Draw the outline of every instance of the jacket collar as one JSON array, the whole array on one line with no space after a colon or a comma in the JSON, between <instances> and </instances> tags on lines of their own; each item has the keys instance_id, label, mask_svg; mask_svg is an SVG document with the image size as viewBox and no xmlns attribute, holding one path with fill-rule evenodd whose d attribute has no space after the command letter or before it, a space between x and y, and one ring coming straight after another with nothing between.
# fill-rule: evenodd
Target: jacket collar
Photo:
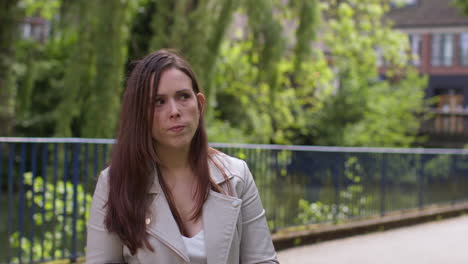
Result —
<instances>
[{"instance_id":1,"label":"jacket collar","mask_svg":"<svg viewBox=\"0 0 468 264\"><path fill-rule=\"evenodd\" d=\"M176 222L172 215L171 211L165 196L163 193L159 193L154 199L150 207L150 212L148 216L145 220L147 225L147 229L149 234L155 237L162 243L172 250L179 256L187 263L190 263L189 259L188 254L178 227Z\"/></svg>"},{"instance_id":2,"label":"jacket collar","mask_svg":"<svg viewBox=\"0 0 468 264\"><path fill-rule=\"evenodd\" d=\"M207 200L204 205L202 218L205 235L205 242L208 264L225 264L227 260L237 224L242 202L240 199L215 192L210 190L210 193Z\"/></svg>"},{"instance_id":3,"label":"jacket collar","mask_svg":"<svg viewBox=\"0 0 468 264\"><path fill-rule=\"evenodd\" d=\"M215 192L210 190L208 198L203 207L202 219L205 236L205 244L208 264L225 264L227 260L237 224L242 202L242 200ZM148 233L156 238L162 243L172 250L187 263L189 263L189 257L179 229L175 220L173 217L164 194L162 193L156 196L151 207L155 209L150 214L146 221L148 225Z\"/></svg>"},{"instance_id":4,"label":"jacket collar","mask_svg":"<svg viewBox=\"0 0 468 264\"><path fill-rule=\"evenodd\" d=\"M230 246L234 236L241 206L242 200L237 198L218 193L210 190L208 197L203 207L202 218L205 237L205 242L208 264L222 264L226 263ZM180 232L158 180L158 176L155 170L153 183L148 192L156 195L150 208L152 208L146 222L148 225L148 232L171 249L186 262L190 263L187 251ZM226 180L220 170L210 161L210 176L218 185ZM229 172L228 167L223 168L229 179L233 177ZM222 166L222 162L217 162Z\"/></svg>"},{"instance_id":5,"label":"jacket collar","mask_svg":"<svg viewBox=\"0 0 468 264\"><path fill-rule=\"evenodd\" d=\"M210 176L214 181L217 185L222 183L226 180L220 169L215 165L213 161L209 160L209 166ZM153 176L153 180L152 184L147 193L151 194L155 194L163 192L162 191L162 189L159 183L157 170L155 169L154 168ZM216 159L216 163L223 169L226 174L228 179L231 179L233 176L230 172L229 168L226 165L217 155L212 158Z\"/></svg>"}]
</instances>

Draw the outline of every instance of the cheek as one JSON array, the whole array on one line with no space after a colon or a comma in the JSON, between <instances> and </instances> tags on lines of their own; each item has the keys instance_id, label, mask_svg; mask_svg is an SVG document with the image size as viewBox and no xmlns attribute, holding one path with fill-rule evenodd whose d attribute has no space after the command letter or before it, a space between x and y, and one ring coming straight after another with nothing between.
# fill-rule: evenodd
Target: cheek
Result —
<instances>
[{"instance_id":1,"label":"cheek","mask_svg":"<svg viewBox=\"0 0 468 264\"><path fill-rule=\"evenodd\" d=\"M192 110L191 110L194 123L196 123L198 126L198 124L200 117L200 112L197 106L195 105Z\"/></svg>"},{"instance_id":2,"label":"cheek","mask_svg":"<svg viewBox=\"0 0 468 264\"><path fill-rule=\"evenodd\" d=\"M153 135L158 134L159 131L161 127L161 120L160 116L156 113L154 113L153 120L152 129L152 133Z\"/></svg>"}]
</instances>

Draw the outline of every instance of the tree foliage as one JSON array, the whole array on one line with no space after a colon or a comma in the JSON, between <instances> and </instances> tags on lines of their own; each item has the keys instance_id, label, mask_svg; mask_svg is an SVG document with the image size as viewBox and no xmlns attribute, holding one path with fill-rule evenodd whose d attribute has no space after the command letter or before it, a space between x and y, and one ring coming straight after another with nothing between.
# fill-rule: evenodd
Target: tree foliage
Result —
<instances>
[{"instance_id":1,"label":"tree foliage","mask_svg":"<svg viewBox=\"0 0 468 264\"><path fill-rule=\"evenodd\" d=\"M92 195L85 192L85 187L81 184L77 184L76 189L76 212L74 206L74 185L70 182L58 181L54 184L46 182L42 176L36 176L34 179L31 172L24 173L24 184L27 189L25 198L29 207L34 207L34 213L30 216L34 221L34 225L37 230L42 230L34 235L32 241L30 236L25 236L21 231L16 231L9 236L10 247L16 251L21 251L22 261L31 259L34 261L53 258L63 254L70 255L70 247L67 239L73 236L73 227L76 227L76 237L77 241L81 241L85 240L85 232L89 211L86 205L91 204L92 199ZM12 260L12 264L21 262L16 255ZM76 217L76 222L71 224L73 217ZM36 241L44 241L40 244Z\"/></svg>"},{"instance_id":2,"label":"tree foliage","mask_svg":"<svg viewBox=\"0 0 468 264\"><path fill-rule=\"evenodd\" d=\"M468 1L466 0L455 0L453 3L459 8L460 8L463 13L463 14L468 15Z\"/></svg>"},{"instance_id":3,"label":"tree foliage","mask_svg":"<svg viewBox=\"0 0 468 264\"><path fill-rule=\"evenodd\" d=\"M336 86L335 95L325 102L325 107L311 127L312 135L316 139L315 143L320 145L377 146L392 146L407 147L416 141L416 135L418 131L418 115L423 109L425 81L410 67L406 66L408 59L406 55L408 48L408 41L405 35L394 30L382 18L383 14L389 10L388 1L380 0L367 0L353 1L328 1L324 8L324 15L329 18L323 38L332 60L331 66L335 74ZM383 76L378 71L378 50L381 50L386 63L387 70Z\"/></svg>"},{"instance_id":4,"label":"tree foliage","mask_svg":"<svg viewBox=\"0 0 468 264\"><path fill-rule=\"evenodd\" d=\"M234 11L238 5L238 1L232 0L221 1L207 0L200 1L190 0L184 0L180 1L150 1L148 11L152 12L151 30L152 34L150 41L149 49L146 53L163 48L172 48L181 52L190 62L196 70L209 102L216 97L215 87L211 86L211 77L214 64L219 55L219 51L221 43L231 22Z\"/></svg>"},{"instance_id":5,"label":"tree foliage","mask_svg":"<svg viewBox=\"0 0 468 264\"><path fill-rule=\"evenodd\" d=\"M87 110L83 116L83 122L81 130L81 136L86 137L93 137L108 138L114 136L118 120L120 109L120 98L124 86L123 79L127 53L127 41L129 34L128 22L133 14L135 1L127 0L122 0L118 1L98 1L96 9L100 18L96 20L95 34L95 76L94 81L91 85L92 89L88 89L87 95L82 108Z\"/></svg>"},{"instance_id":6,"label":"tree foliage","mask_svg":"<svg viewBox=\"0 0 468 264\"><path fill-rule=\"evenodd\" d=\"M14 70L16 65L15 44L19 36L18 25L18 19L23 17L22 13L18 6L18 0L0 0L0 16L1 20L0 27L0 122L3 126L0 126L0 135L10 135L14 124L15 106L16 92L15 75Z\"/></svg>"},{"instance_id":7,"label":"tree foliage","mask_svg":"<svg viewBox=\"0 0 468 264\"><path fill-rule=\"evenodd\" d=\"M14 73L10 79L10 90L1 88L1 94L9 94L11 107L1 109L2 116L15 120L14 134L28 136L45 136L114 137L125 77L131 67L131 63L152 51L162 48L174 48L185 56L194 67L208 100L207 123L211 141L226 141L287 144L409 146L417 142L415 135L418 129L417 115L423 107L423 88L426 82L415 71L407 67L404 52L408 45L405 36L394 30L381 19L388 8L389 0L297 1L262 0L256 1L170 0L106 1L24 0L12 5L29 16L42 16L51 22L51 34L45 43L16 38L11 40L18 52L8 53L15 63L1 66ZM388 62L386 76L383 81L376 65L378 48Z\"/></svg>"}]
</instances>

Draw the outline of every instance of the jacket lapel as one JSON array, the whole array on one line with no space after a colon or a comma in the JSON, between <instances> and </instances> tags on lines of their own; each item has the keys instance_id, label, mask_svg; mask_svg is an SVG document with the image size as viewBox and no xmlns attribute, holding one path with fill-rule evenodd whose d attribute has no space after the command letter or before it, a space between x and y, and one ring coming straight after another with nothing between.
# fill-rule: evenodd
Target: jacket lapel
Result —
<instances>
[{"instance_id":1,"label":"jacket lapel","mask_svg":"<svg viewBox=\"0 0 468 264\"><path fill-rule=\"evenodd\" d=\"M177 224L173 216L166 198L161 188L157 179L157 173L155 173L155 177L152 185L147 195L156 195L150 207L150 214L145 220L148 227L148 232L172 250L183 259L186 263L190 263L187 251Z\"/></svg>"},{"instance_id":2,"label":"jacket lapel","mask_svg":"<svg viewBox=\"0 0 468 264\"><path fill-rule=\"evenodd\" d=\"M211 190L208 198L203 207L203 226L205 234L205 238L207 258L207 264L222 264L226 263L233 238L236 231L236 226L241 206L241 200L236 198L217 193Z\"/></svg>"},{"instance_id":3,"label":"jacket lapel","mask_svg":"<svg viewBox=\"0 0 468 264\"><path fill-rule=\"evenodd\" d=\"M236 231L236 226L241 206L242 200L237 198L218 193L210 190L207 201L205 202L202 215L203 223L203 227L205 231L205 240L207 252L207 264L224 264L226 263L233 238ZM210 176L217 184L221 184L227 180L219 169L210 161ZM226 174L228 179L233 178L228 169L222 161L219 158L217 164L220 165Z\"/></svg>"},{"instance_id":4,"label":"jacket lapel","mask_svg":"<svg viewBox=\"0 0 468 264\"><path fill-rule=\"evenodd\" d=\"M205 237L207 260L207 264L222 264L226 263L230 248L235 232L241 206L242 200L237 198L218 193L210 190L208 197L203 207L202 218ZM157 172L155 170L153 183L148 192L148 195L156 195L150 207L151 209L150 213L146 220L148 227L148 232L172 250L189 264L189 259L187 251L180 232L158 180ZM210 161L210 175L217 184L221 184L226 180L220 170ZM233 177L225 167L224 169L229 179Z\"/></svg>"}]
</instances>

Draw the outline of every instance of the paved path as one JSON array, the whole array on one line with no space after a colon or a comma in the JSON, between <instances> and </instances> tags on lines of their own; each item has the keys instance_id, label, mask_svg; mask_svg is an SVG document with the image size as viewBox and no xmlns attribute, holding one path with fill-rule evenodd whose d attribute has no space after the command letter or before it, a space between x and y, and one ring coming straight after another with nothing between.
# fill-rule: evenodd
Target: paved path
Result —
<instances>
[{"instance_id":1,"label":"paved path","mask_svg":"<svg viewBox=\"0 0 468 264\"><path fill-rule=\"evenodd\" d=\"M279 262L283 264L396 264L468 264L468 215L454 218L381 232L358 236L289 249L278 252Z\"/></svg>"}]
</instances>

